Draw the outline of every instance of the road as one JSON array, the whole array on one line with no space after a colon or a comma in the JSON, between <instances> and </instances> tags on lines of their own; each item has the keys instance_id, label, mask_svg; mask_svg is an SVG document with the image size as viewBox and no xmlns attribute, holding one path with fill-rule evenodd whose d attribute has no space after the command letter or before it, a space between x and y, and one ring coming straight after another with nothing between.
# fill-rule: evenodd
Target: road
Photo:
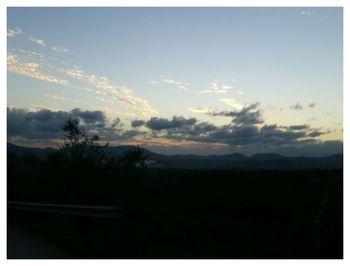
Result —
<instances>
[{"instance_id":1,"label":"road","mask_svg":"<svg viewBox=\"0 0 350 266\"><path fill-rule=\"evenodd\" d=\"M62 251L48 240L34 234L27 232L21 228L9 224L7 230L7 255L8 259L49 259L70 258L70 256Z\"/></svg>"}]
</instances>

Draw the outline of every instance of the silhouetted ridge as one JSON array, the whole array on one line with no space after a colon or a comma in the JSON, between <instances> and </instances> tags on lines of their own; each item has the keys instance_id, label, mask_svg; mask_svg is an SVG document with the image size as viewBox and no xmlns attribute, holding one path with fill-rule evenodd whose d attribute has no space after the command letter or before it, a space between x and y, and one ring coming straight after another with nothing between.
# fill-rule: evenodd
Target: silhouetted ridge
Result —
<instances>
[{"instance_id":1,"label":"silhouetted ridge","mask_svg":"<svg viewBox=\"0 0 350 266\"><path fill-rule=\"evenodd\" d=\"M289 157L287 157L274 153L257 153L259 154L255 154L250 157L250 160L261 161L279 160L285 159Z\"/></svg>"},{"instance_id":2,"label":"silhouetted ridge","mask_svg":"<svg viewBox=\"0 0 350 266\"><path fill-rule=\"evenodd\" d=\"M336 154L324 157L292 157L284 156L274 153L263 153L255 154L249 157L239 153L235 153L223 155L211 155L205 156L189 154L165 155L152 152L144 148L140 148L143 153L147 158L148 166L154 168L164 168L211 169L296 169L336 169L343 168L343 154ZM46 149L22 147L9 143L7 144L8 151L20 155L22 155L27 153L36 155L39 158L45 158L47 154L56 151L54 148L44 148ZM109 146L105 149L112 155L118 156L135 149L136 146L126 145L124 146Z\"/></svg>"}]
</instances>

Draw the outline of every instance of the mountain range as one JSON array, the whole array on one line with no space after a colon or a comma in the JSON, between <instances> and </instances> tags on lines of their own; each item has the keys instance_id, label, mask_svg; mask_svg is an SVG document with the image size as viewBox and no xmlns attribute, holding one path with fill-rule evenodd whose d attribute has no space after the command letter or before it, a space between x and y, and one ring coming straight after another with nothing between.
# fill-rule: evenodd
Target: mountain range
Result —
<instances>
[{"instance_id":1,"label":"mountain range","mask_svg":"<svg viewBox=\"0 0 350 266\"><path fill-rule=\"evenodd\" d=\"M143 152L147 157L146 162L150 168L176 168L199 169L248 169L252 170L267 169L285 170L302 169L338 169L343 168L343 154L336 154L324 157L291 157L273 153L260 153L250 156L246 156L240 153L235 153L223 155L180 155L166 155L155 153L145 148L141 148ZM18 155L29 154L34 154L39 158L44 159L47 155L56 151L56 149L50 148L30 148L7 143L7 151ZM107 148L109 153L117 156L132 150L135 146L110 146Z\"/></svg>"}]
</instances>

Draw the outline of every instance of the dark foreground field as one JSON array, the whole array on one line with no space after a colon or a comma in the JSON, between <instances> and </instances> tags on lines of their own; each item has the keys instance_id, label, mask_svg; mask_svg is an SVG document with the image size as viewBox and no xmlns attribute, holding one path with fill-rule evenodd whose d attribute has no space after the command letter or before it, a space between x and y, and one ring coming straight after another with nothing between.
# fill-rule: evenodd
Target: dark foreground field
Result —
<instances>
[{"instance_id":1,"label":"dark foreground field","mask_svg":"<svg viewBox=\"0 0 350 266\"><path fill-rule=\"evenodd\" d=\"M27 177L9 166L8 199L29 202L64 203L116 206L122 210L118 217L103 218L58 214L38 213L8 209L8 257L89 258L230 258L234 259L273 258L343 258L343 170L260 171L155 169L137 173L116 175L106 173L102 177L99 172L92 172L86 176L79 176L78 172L60 179L60 172L48 172L46 177L34 173Z\"/></svg>"}]
</instances>

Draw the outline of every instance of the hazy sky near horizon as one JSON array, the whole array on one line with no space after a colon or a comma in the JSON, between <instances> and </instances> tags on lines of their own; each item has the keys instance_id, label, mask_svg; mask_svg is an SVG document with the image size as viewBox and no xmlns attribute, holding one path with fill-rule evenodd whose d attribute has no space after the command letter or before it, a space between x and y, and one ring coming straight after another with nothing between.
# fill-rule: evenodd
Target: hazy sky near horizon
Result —
<instances>
[{"instance_id":1,"label":"hazy sky near horizon","mask_svg":"<svg viewBox=\"0 0 350 266\"><path fill-rule=\"evenodd\" d=\"M250 153L272 151L297 154L321 145L342 141L343 129L342 99L343 85L343 20L341 8L300 8L8 8L8 77L7 90L8 104L9 140L30 145L50 145L58 138L56 134L43 136L35 133L43 130L42 124L62 115L74 114L81 118L88 128L102 134L110 143L125 144L140 144L165 153L224 153L234 151ZM19 130L25 123L29 123L26 130ZM48 132L55 131L50 125Z\"/></svg>"}]
</instances>

